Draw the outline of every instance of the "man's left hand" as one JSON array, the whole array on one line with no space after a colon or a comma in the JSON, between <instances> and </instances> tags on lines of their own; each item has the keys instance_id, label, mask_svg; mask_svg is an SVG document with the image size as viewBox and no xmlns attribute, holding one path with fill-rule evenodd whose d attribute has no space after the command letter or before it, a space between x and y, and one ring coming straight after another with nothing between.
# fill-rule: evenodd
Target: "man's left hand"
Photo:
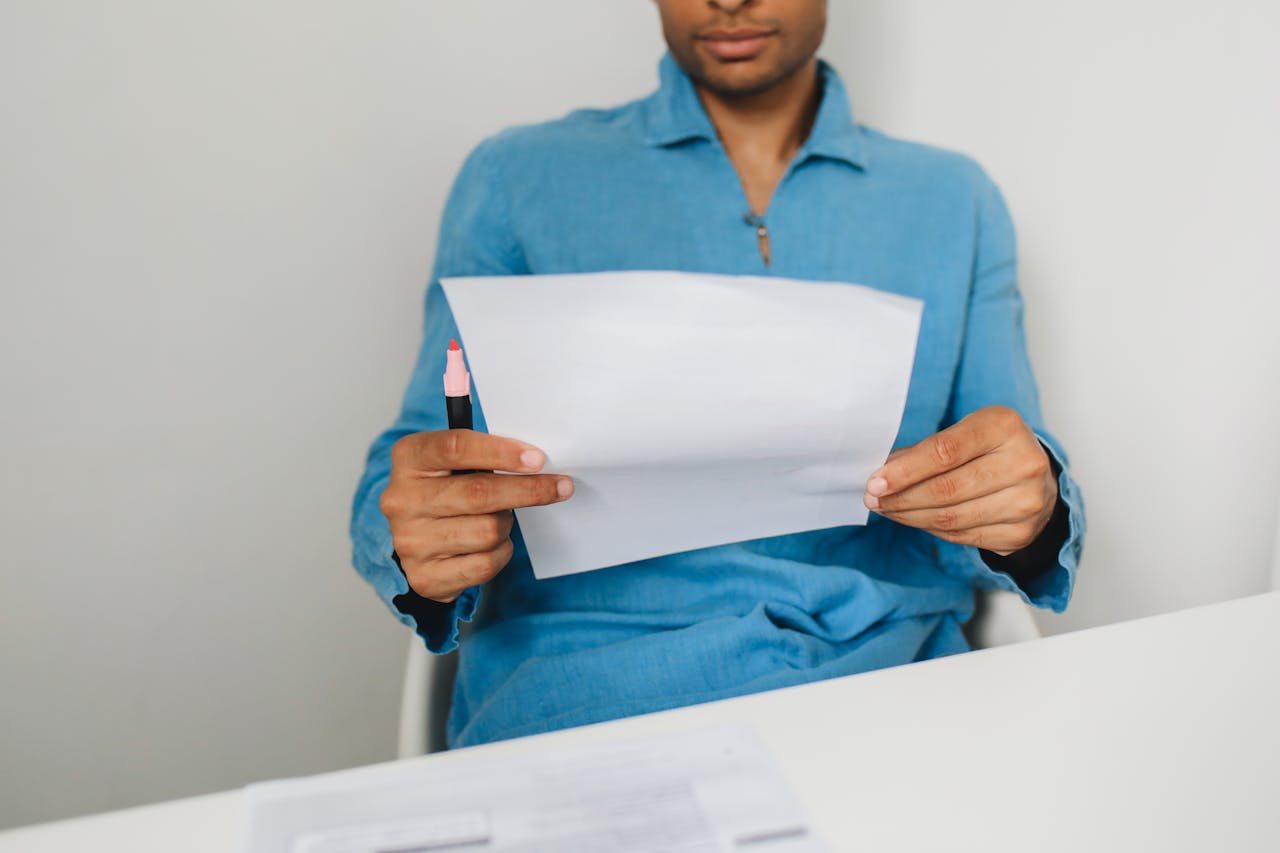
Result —
<instances>
[{"instance_id":1,"label":"man's left hand","mask_svg":"<svg viewBox=\"0 0 1280 853\"><path fill-rule=\"evenodd\" d=\"M1017 412L1007 407L993 406L976 411L950 427L913 446L895 451L881 468L870 476L863 503L874 512L908 526L922 529L941 539L1006 555L1029 546L1050 522L1058 496L1057 483L1045 450Z\"/></svg>"}]
</instances>

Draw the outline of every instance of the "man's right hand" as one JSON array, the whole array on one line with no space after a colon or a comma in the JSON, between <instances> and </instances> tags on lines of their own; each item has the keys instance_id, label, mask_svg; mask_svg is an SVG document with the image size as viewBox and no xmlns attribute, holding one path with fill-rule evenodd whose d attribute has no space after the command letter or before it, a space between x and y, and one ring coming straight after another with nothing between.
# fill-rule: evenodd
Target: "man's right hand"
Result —
<instances>
[{"instance_id":1,"label":"man's right hand","mask_svg":"<svg viewBox=\"0 0 1280 853\"><path fill-rule=\"evenodd\" d=\"M393 447L390 483L380 496L380 509L389 521L395 551L411 588L419 595L442 603L453 602L464 589L487 582L509 562L513 548L510 538L514 508L552 504L570 498L575 486L568 476L537 474L545 463L545 454L530 444L464 429L414 433L397 441ZM524 475L476 473L450 477L453 470L501 471Z\"/></svg>"}]
</instances>

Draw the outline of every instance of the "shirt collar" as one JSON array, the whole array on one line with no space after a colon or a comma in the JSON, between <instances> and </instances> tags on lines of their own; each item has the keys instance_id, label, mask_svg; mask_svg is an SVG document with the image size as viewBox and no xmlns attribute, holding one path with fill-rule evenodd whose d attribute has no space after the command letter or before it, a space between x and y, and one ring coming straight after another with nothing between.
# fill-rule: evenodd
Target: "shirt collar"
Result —
<instances>
[{"instance_id":1,"label":"shirt collar","mask_svg":"<svg viewBox=\"0 0 1280 853\"><path fill-rule=\"evenodd\" d=\"M716 132L703 107L691 80L679 67L668 52L659 63L660 88L647 100L645 143L652 146L667 146L694 139L716 139ZM866 169L867 156L854 120L847 93L839 74L827 62L819 60L819 76L823 89L819 109L809 136L801 149L800 158L819 157L842 161L860 169Z\"/></svg>"}]
</instances>

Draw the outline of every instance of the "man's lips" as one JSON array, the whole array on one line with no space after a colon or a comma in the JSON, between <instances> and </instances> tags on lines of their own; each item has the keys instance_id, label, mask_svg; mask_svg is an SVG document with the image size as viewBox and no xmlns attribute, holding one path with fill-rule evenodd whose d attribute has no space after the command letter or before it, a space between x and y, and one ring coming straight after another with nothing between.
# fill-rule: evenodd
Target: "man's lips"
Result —
<instances>
[{"instance_id":1,"label":"man's lips","mask_svg":"<svg viewBox=\"0 0 1280 853\"><path fill-rule=\"evenodd\" d=\"M698 38L713 55L722 60L739 60L753 57L760 52L775 33L773 30L741 28L743 29L715 29L702 32Z\"/></svg>"}]
</instances>

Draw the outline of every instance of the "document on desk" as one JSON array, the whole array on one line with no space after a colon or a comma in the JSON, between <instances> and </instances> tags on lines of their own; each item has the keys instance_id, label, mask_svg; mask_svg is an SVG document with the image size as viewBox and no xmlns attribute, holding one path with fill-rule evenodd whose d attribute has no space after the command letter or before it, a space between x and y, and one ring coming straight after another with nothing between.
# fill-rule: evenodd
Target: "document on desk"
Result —
<instances>
[{"instance_id":1,"label":"document on desk","mask_svg":"<svg viewBox=\"0 0 1280 853\"><path fill-rule=\"evenodd\" d=\"M250 786L247 790L241 853L419 853L460 850L523 853L818 853L825 851L753 730L740 724L725 727L618 741L602 741L561 750L542 749L506 757L451 753L399 764Z\"/></svg>"},{"instance_id":2,"label":"document on desk","mask_svg":"<svg viewBox=\"0 0 1280 853\"><path fill-rule=\"evenodd\" d=\"M797 281L778 278L633 271L608 273L444 279L443 286L458 327L488 431L533 443L548 454L547 470L574 477L576 494L566 503L515 511L537 578L581 572L698 548L835 526L865 524L868 514L860 499L866 480L884 461L899 429L911 376L923 302L854 284Z\"/></svg>"}]
</instances>

